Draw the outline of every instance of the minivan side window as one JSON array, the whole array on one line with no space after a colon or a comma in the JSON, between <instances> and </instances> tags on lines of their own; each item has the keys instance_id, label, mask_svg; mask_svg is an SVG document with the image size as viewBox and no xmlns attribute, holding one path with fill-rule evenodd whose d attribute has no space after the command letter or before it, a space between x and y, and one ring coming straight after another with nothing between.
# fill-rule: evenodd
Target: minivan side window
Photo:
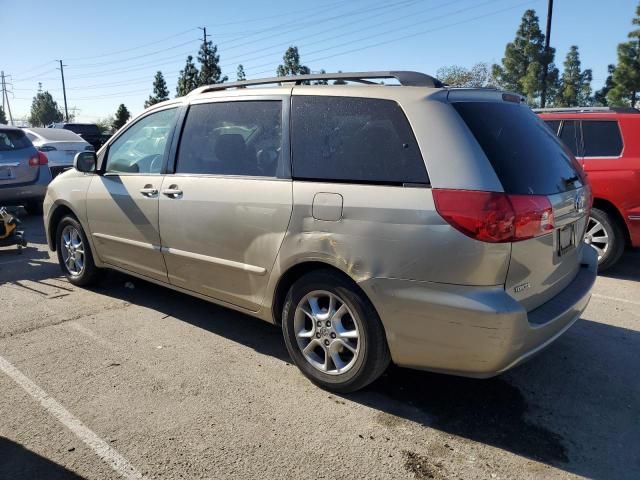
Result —
<instances>
[{"instance_id":1,"label":"minivan side window","mask_svg":"<svg viewBox=\"0 0 640 480\"><path fill-rule=\"evenodd\" d=\"M579 156L579 152L578 145L580 145L578 121L574 120L565 120L563 123L562 129L559 136L563 143L567 146L574 156Z\"/></svg>"},{"instance_id":2,"label":"minivan side window","mask_svg":"<svg viewBox=\"0 0 640 480\"><path fill-rule=\"evenodd\" d=\"M619 127L617 121L599 121L583 120L582 125L584 152L584 157L617 157L621 155L623 147L622 139Z\"/></svg>"},{"instance_id":3,"label":"minivan side window","mask_svg":"<svg viewBox=\"0 0 640 480\"><path fill-rule=\"evenodd\" d=\"M333 181L351 183L366 183L400 185L408 183L429 184L426 168L413 132L402 110L395 101L378 99L347 97L313 96L292 96L292 123L291 138L293 165L293 177L300 180Z\"/></svg>"},{"instance_id":4,"label":"minivan side window","mask_svg":"<svg viewBox=\"0 0 640 480\"><path fill-rule=\"evenodd\" d=\"M105 173L136 173L147 174L160 173L167 144L175 122L177 107L152 113L142 118L132 125L108 147Z\"/></svg>"},{"instance_id":5,"label":"minivan side window","mask_svg":"<svg viewBox=\"0 0 640 480\"><path fill-rule=\"evenodd\" d=\"M258 101L241 101L194 104L189 108L178 150L176 173L275 177L282 168L282 102L278 100L262 100Z\"/></svg>"}]
</instances>

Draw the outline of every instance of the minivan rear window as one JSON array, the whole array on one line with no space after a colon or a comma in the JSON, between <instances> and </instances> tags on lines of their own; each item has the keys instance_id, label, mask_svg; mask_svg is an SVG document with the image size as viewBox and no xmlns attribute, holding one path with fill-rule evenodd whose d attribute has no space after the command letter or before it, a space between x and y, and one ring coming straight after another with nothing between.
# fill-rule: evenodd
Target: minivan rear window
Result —
<instances>
[{"instance_id":1,"label":"minivan rear window","mask_svg":"<svg viewBox=\"0 0 640 480\"><path fill-rule=\"evenodd\" d=\"M20 130L0 129L0 151L8 151L24 149L32 146L31 142L26 136L24 132Z\"/></svg>"},{"instance_id":2,"label":"minivan rear window","mask_svg":"<svg viewBox=\"0 0 640 480\"><path fill-rule=\"evenodd\" d=\"M491 163L506 193L549 195L559 193L582 186L582 177L580 168L572 154L534 113L523 105L505 102L458 102L452 104L470 129Z\"/></svg>"}]
</instances>

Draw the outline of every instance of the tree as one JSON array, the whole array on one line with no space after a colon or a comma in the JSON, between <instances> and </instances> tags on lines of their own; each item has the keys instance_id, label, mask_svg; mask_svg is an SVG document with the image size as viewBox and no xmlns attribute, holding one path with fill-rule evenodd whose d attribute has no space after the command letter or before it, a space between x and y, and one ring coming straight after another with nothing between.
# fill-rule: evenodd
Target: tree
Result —
<instances>
[{"instance_id":1,"label":"tree","mask_svg":"<svg viewBox=\"0 0 640 480\"><path fill-rule=\"evenodd\" d=\"M476 88L489 87L494 84L494 80L490 72L490 68L488 64L483 62L478 62L469 69L461 66L455 65L442 67L436 71L436 76L444 83L453 87L467 87Z\"/></svg>"},{"instance_id":2,"label":"tree","mask_svg":"<svg viewBox=\"0 0 640 480\"><path fill-rule=\"evenodd\" d=\"M493 76L500 87L526 95L529 105L537 106L543 89L543 75L545 68L547 73L545 82L546 86L547 98L553 98L557 85L558 71L553 62L556 49L550 48L546 50L544 44L545 36L540 29L539 22L534 10L527 10L522 17L522 21L517 31L514 41L507 44L501 65L493 65L492 70Z\"/></svg>"},{"instance_id":3,"label":"tree","mask_svg":"<svg viewBox=\"0 0 640 480\"><path fill-rule=\"evenodd\" d=\"M237 68L237 81L245 81L246 79L246 75L242 64L239 64Z\"/></svg>"},{"instance_id":4,"label":"tree","mask_svg":"<svg viewBox=\"0 0 640 480\"><path fill-rule=\"evenodd\" d=\"M326 80L318 80L311 83L314 85L328 85L328 81ZM326 74L326 70L322 69L320 70L320 74Z\"/></svg>"},{"instance_id":5,"label":"tree","mask_svg":"<svg viewBox=\"0 0 640 480\"><path fill-rule=\"evenodd\" d=\"M615 65L611 64L608 67L608 75L606 79L603 87L599 90L595 92L594 97L594 104L601 106L608 106L607 96L614 86L613 75L615 71Z\"/></svg>"},{"instance_id":6,"label":"tree","mask_svg":"<svg viewBox=\"0 0 640 480\"><path fill-rule=\"evenodd\" d=\"M617 49L618 61L612 78L614 85L607 95L608 104L616 106L628 106L635 107L640 98L640 27L628 33L629 41L619 44ZM631 24L640 26L640 2L636 8L636 15Z\"/></svg>"},{"instance_id":7,"label":"tree","mask_svg":"<svg viewBox=\"0 0 640 480\"><path fill-rule=\"evenodd\" d=\"M102 118L97 120L96 123L99 129L102 134L106 134L111 133L113 126L114 121L114 117L110 116L108 117Z\"/></svg>"},{"instance_id":8,"label":"tree","mask_svg":"<svg viewBox=\"0 0 640 480\"><path fill-rule=\"evenodd\" d=\"M131 117L130 113L124 104L120 104L115 114L115 117L112 123L113 130L117 130L124 126Z\"/></svg>"},{"instance_id":9,"label":"tree","mask_svg":"<svg viewBox=\"0 0 640 480\"><path fill-rule=\"evenodd\" d=\"M220 57L217 53L217 46L212 44L210 40L202 43L197 59L201 66L198 79L198 86L208 85L212 84L223 83L228 80L228 76L222 76L222 72L219 63Z\"/></svg>"},{"instance_id":10,"label":"tree","mask_svg":"<svg viewBox=\"0 0 640 480\"><path fill-rule=\"evenodd\" d=\"M283 64L278 65L277 72L277 76L289 76L307 74L311 71L309 68L300 64L300 57L298 49L296 46L290 46L286 51L283 57Z\"/></svg>"},{"instance_id":11,"label":"tree","mask_svg":"<svg viewBox=\"0 0 640 480\"><path fill-rule=\"evenodd\" d=\"M0 124L6 124L8 123L7 120L5 113L2 107L0 107Z\"/></svg>"},{"instance_id":12,"label":"tree","mask_svg":"<svg viewBox=\"0 0 640 480\"><path fill-rule=\"evenodd\" d=\"M145 102L144 107L147 108L153 105L169 99L169 91L167 87L166 82L161 71L157 71L157 72L154 78L153 87L153 93Z\"/></svg>"},{"instance_id":13,"label":"tree","mask_svg":"<svg viewBox=\"0 0 640 480\"><path fill-rule=\"evenodd\" d=\"M38 91L32 102L31 111L29 121L32 126L45 126L55 122L61 122L63 119L63 115L57 105L50 93L42 90L42 84L39 83Z\"/></svg>"},{"instance_id":14,"label":"tree","mask_svg":"<svg viewBox=\"0 0 640 480\"><path fill-rule=\"evenodd\" d=\"M592 102L591 95L591 91L592 71L589 69L582 71L578 47L574 45L570 47L569 51L564 62L564 68L554 104L559 107L567 107L584 106L588 105Z\"/></svg>"},{"instance_id":15,"label":"tree","mask_svg":"<svg viewBox=\"0 0 640 480\"><path fill-rule=\"evenodd\" d=\"M185 68L180 72L177 84L177 96L184 96L199 86L199 73L193 61L193 57L189 55L186 60Z\"/></svg>"},{"instance_id":16,"label":"tree","mask_svg":"<svg viewBox=\"0 0 640 480\"><path fill-rule=\"evenodd\" d=\"M348 83L344 80L342 79L338 79L333 82L334 85L345 85ZM342 71L340 70L338 70L338 73L342 73Z\"/></svg>"}]
</instances>

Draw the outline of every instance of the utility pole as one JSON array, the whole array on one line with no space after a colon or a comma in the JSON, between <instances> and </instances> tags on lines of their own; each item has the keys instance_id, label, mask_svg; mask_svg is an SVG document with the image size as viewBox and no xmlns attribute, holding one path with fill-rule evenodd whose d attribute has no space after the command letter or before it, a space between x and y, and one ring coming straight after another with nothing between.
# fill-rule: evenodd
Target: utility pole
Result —
<instances>
[{"instance_id":1,"label":"utility pole","mask_svg":"<svg viewBox=\"0 0 640 480\"><path fill-rule=\"evenodd\" d=\"M2 91L2 95L3 111L5 110L5 97L6 99L6 105L7 111L9 115L9 119L10 125L13 125L13 120L9 102L8 92L7 91L5 77L4 72L3 70L0 74Z\"/></svg>"},{"instance_id":2,"label":"utility pole","mask_svg":"<svg viewBox=\"0 0 640 480\"><path fill-rule=\"evenodd\" d=\"M203 30L203 40L205 47L206 50L207 46L206 48L207 42L207 34L206 27L197 27L202 30Z\"/></svg>"},{"instance_id":3,"label":"utility pole","mask_svg":"<svg viewBox=\"0 0 640 480\"><path fill-rule=\"evenodd\" d=\"M64 66L62 60L58 60L60 65L61 77L62 81L63 93L65 112L65 121L69 121L68 111L67 104L66 92L64 76L64 72L63 70Z\"/></svg>"},{"instance_id":4,"label":"utility pole","mask_svg":"<svg viewBox=\"0 0 640 480\"><path fill-rule=\"evenodd\" d=\"M545 48L545 62L542 80L541 104L541 108L544 108L546 104L547 84L548 67L549 67L547 60L549 54L550 44L551 28L552 22L553 4L553 0L548 0L548 8L546 25Z\"/></svg>"}]
</instances>

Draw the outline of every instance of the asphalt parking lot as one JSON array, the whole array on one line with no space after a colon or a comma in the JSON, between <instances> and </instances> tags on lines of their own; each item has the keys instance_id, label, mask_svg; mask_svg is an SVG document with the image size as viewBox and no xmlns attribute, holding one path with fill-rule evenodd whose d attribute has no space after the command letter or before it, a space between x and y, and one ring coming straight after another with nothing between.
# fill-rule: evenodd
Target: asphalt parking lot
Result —
<instances>
[{"instance_id":1,"label":"asphalt parking lot","mask_svg":"<svg viewBox=\"0 0 640 480\"><path fill-rule=\"evenodd\" d=\"M619 266L598 279L593 298L582 319L548 349L528 363L500 377L481 381L392 368L380 380L361 392L345 396L332 395L312 385L291 365L278 328L235 312L120 274L110 273L100 287L90 290L77 289L64 280L53 255L48 252L39 217L28 217L24 225L31 245L19 257L13 248L0 249L0 479L121 478L406 478L429 479L593 478L640 479L640 252L627 252Z\"/></svg>"}]
</instances>

